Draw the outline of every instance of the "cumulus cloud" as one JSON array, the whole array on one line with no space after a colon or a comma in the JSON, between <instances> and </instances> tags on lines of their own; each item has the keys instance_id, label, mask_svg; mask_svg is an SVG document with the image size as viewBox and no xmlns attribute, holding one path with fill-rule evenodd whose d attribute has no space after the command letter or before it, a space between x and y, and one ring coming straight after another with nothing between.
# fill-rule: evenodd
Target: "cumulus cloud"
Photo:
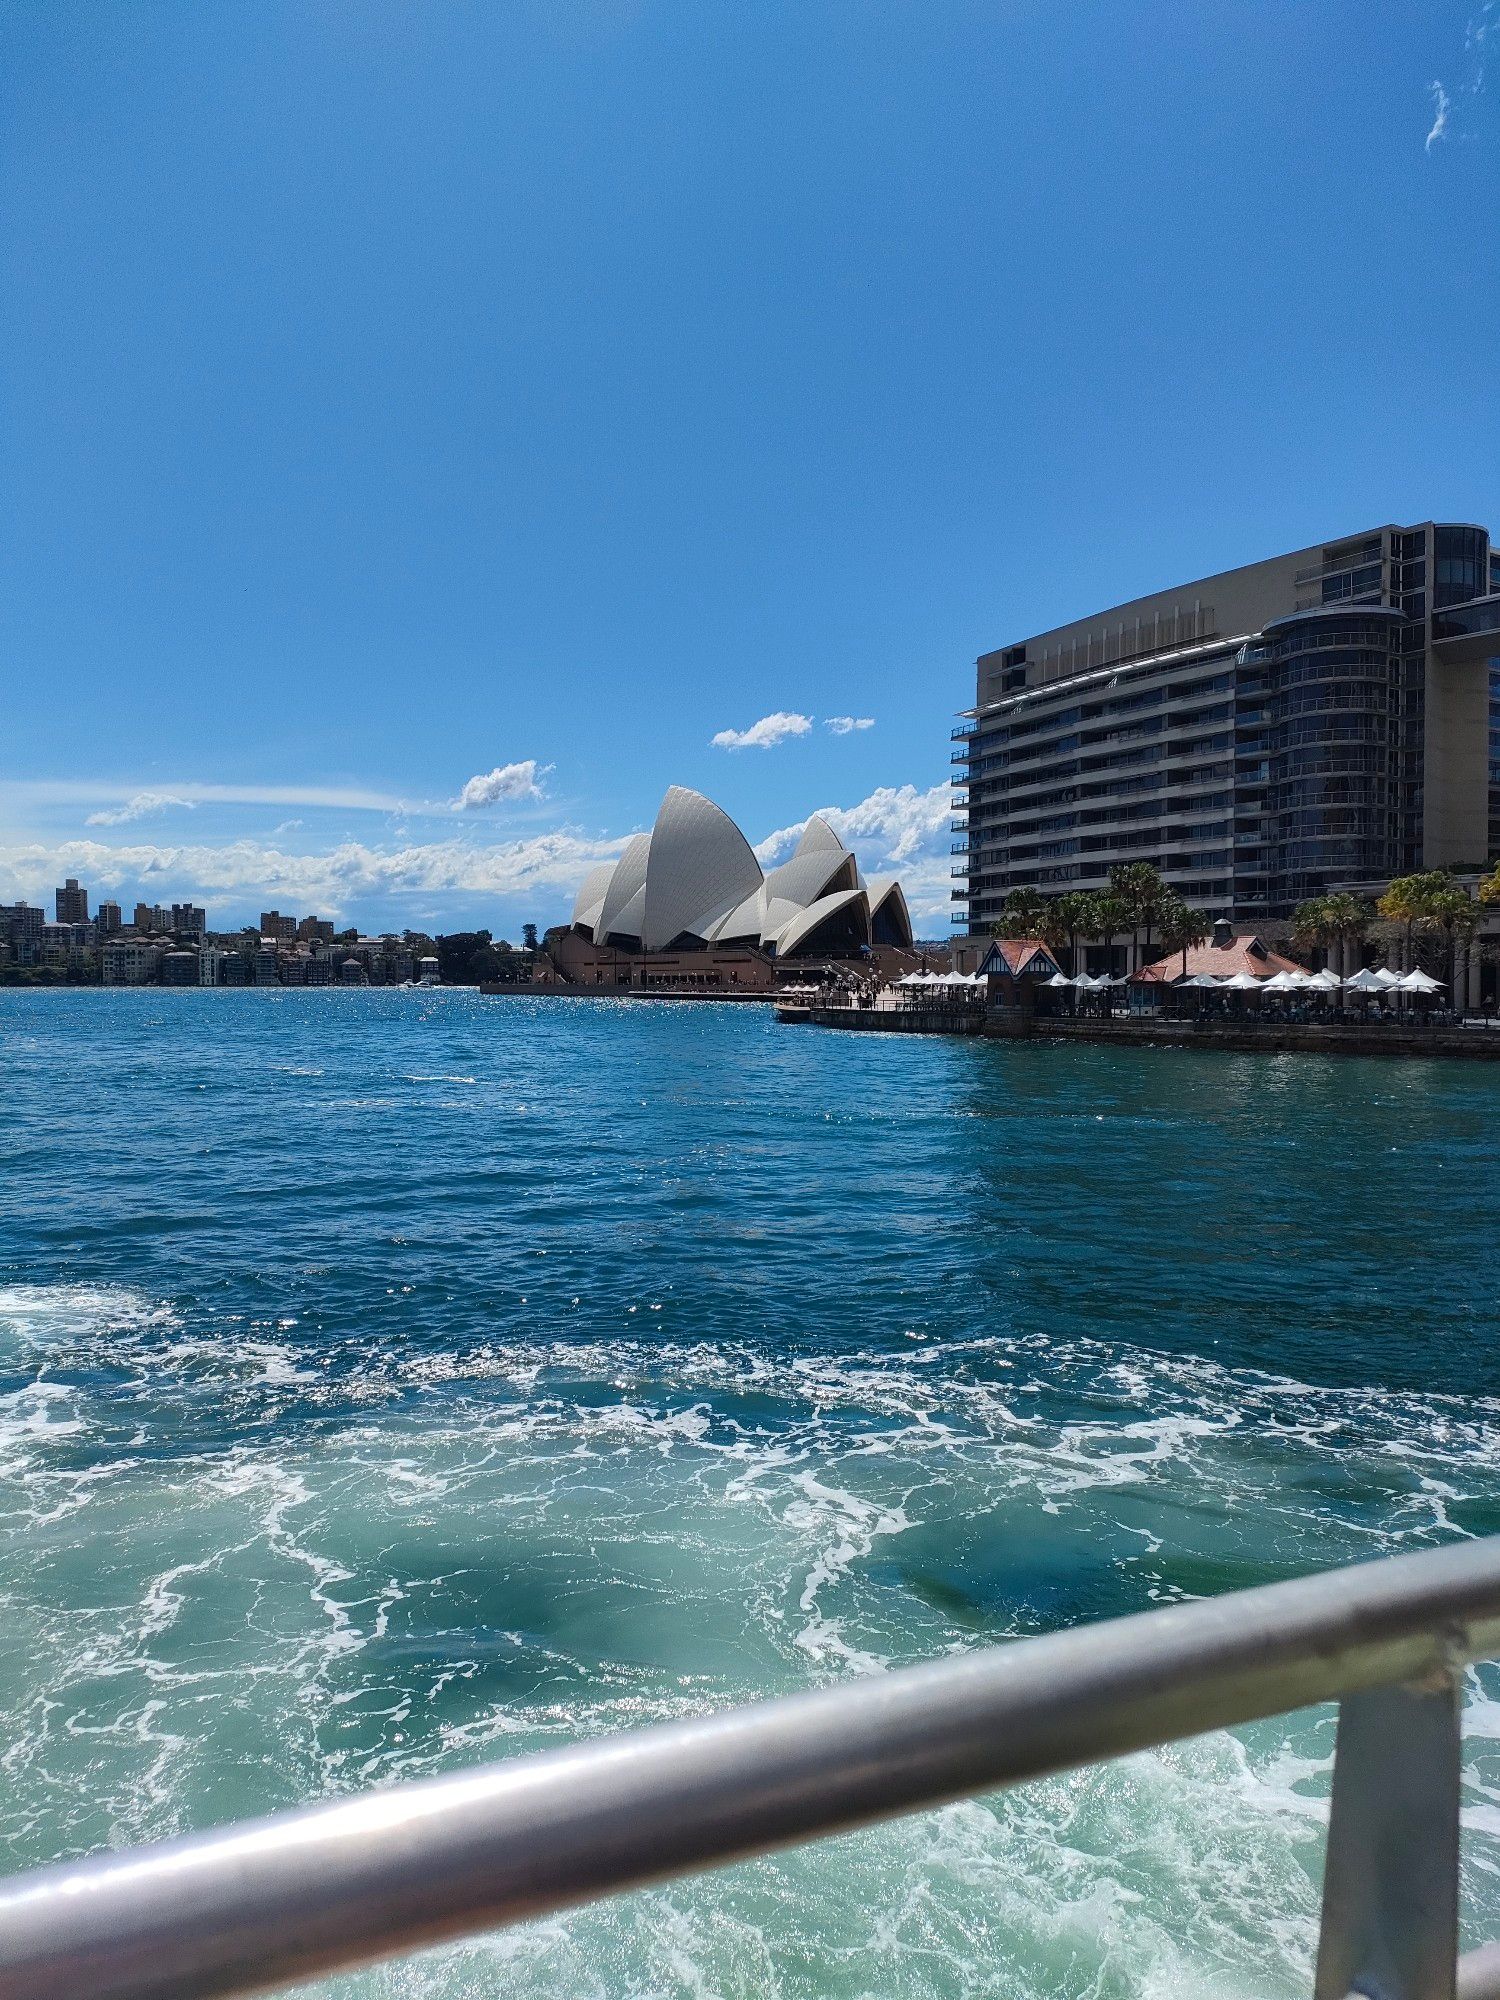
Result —
<instances>
[{"instance_id":1,"label":"cumulus cloud","mask_svg":"<svg viewBox=\"0 0 1500 2000\"><path fill-rule=\"evenodd\" d=\"M170 809L193 810L196 802L188 797L171 794L141 791L117 807L100 809L88 815L84 824L91 826L114 826L152 816Z\"/></svg>"},{"instance_id":2,"label":"cumulus cloud","mask_svg":"<svg viewBox=\"0 0 1500 2000\"><path fill-rule=\"evenodd\" d=\"M211 924L228 923L232 914L278 898L335 915L382 897L480 895L499 899L551 894L564 912L584 874L598 862L616 858L625 843L561 830L485 847L460 839L382 848L350 841L322 854L295 854L270 844L243 839L216 845L109 845L92 840L0 846L0 900L43 901L54 883L70 874L101 888L148 887L157 898L188 899L208 905Z\"/></svg>"},{"instance_id":3,"label":"cumulus cloud","mask_svg":"<svg viewBox=\"0 0 1500 2000\"><path fill-rule=\"evenodd\" d=\"M807 735L813 727L813 719L805 714L778 711L763 717L744 730L726 729L717 732L711 739L712 746L732 750L754 747L769 749L789 738Z\"/></svg>"},{"instance_id":4,"label":"cumulus cloud","mask_svg":"<svg viewBox=\"0 0 1500 2000\"><path fill-rule=\"evenodd\" d=\"M878 788L852 807L824 806L817 811L857 853L863 873L869 878L898 872L915 922L934 926L941 934L948 930L951 914L950 835L951 791L945 782L924 790L911 784ZM771 867L792 853L805 826L805 820L772 832L754 850L764 866Z\"/></svg>"},{"instance_id":5,"label":"cumulus cloud","mask_svg":"<svg viewBox=\"0 0 1500 2000\"><path fill-rule=\"evenodd\" d=\"M879 787L854 807L821 806L817 812L859 853L896 865L915 859L941 835L946 837L952 806L949 784L942 782L924 791L909 783L898 787ZM805 821L774 831L754 849L764 865L773 865L791 853L805 826Z\"/></svg>"},{"instance_id":6,"label":"cumulus cloud","mask_svg":"<svg viewBox=\"0 0 1500 2000\"><path fill-rule=\"evenodd\" d=\"M551 767L539 765L537 759L527 759L495 767L489 772L471 777L453 803L454 809L460 811L480 810L502 802L525 800L540 800L544 795L541 779Z\"/></svg>"},{"instance_id":7,"label":"cumulus cloud","mask_svg":"<svg viewBox=\"0 0 1500 2000\"><path fill-rule=\"evenodd\" d=\"M819 806L818 813L856 851L866 878L898 873L915 925L943 937L952 923L952 875L950 869L948 821L952 815L952 792L944 783L922 790L913 784L883 784L854 806ZM798 820L795 826L781 826L763 840L755 851L768 869L785 860L802 836L806 820Z\"/></svg>"},{"instance_id":8,"label":"cumulus cloud","mask_svg":"<svg viewBox=\"0 0 1500 2000\"><path fill-rule=\"evenodd\" d=\"M1451 101L1441 82L1436 80L1429 85L1434 111L1433 123L1425 138L1425 150L1430 153L1434 145L1446 136L1451 108Z\"/></svg>"},{"instance_id":9,"label":"cumulus cloud","mask_svg":"<svg viewBox=\"0 0 1500 2000\"><path fill-rule=\"evenodd\" d=\"M874 726L874 718L844 715L825 717L825 726L831 733L841 736L858 731L868 730Z\"/></svg>"}]
</instances>

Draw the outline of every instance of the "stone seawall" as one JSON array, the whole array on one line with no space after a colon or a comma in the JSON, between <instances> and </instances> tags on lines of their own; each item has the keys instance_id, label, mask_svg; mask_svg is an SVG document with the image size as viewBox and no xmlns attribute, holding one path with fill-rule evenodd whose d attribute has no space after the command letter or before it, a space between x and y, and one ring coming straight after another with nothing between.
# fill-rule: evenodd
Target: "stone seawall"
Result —
<instances>
[{"instance_id":1,"label":"stone seawall","mask_svg":"<svg viewBox=\"0 0 1500 2000\"><path fill-rule=\"evenodd\" d=\"M1500 1029L1451 1027L1431 1029L1398 1025L1284 1023L1257 1025L1222 1021L1196 1022L1191 1020L1002 1018L993 1013L986 1020L986 1033L1003 1038L1070 1040L1153 1046L1208 1047L1267 1053L1295 1051L1385 1056L1500 1059Z\"/></svg>"}]
</instances>

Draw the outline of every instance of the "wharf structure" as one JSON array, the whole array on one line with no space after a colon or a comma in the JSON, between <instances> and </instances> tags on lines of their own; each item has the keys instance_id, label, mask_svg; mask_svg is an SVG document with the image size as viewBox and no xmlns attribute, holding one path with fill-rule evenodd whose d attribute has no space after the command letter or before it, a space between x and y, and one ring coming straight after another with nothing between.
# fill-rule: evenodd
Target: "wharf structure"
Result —
<instances>
[{"instance_id":1,"label":"wharf structure","mask_svg":"<svg viewBox=\"0 0 1500 2000\"><path fill-rule=\"evenodd\" d=\"M1251 922L1288 916L1300 901L1354 882L1382 881L1421 868L1474 868L1500 850L1500 555L1482 526L1434 522L1384 526L1152 594L998 648L977 659L975 704L955 731L955 917L972 937L990 933L1011 890L1103 890L1112 866L1146 861L1193 906Z\"/></svg>"}]
</instances>

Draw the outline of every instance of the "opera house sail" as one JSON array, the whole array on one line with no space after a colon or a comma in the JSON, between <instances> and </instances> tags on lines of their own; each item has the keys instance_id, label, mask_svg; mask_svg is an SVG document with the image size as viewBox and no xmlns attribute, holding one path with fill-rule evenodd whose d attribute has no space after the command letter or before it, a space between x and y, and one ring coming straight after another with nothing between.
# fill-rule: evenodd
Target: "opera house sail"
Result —
<instances>
[{"instance_id":1,"label":"opera house sail","mask_svg":"<svg viewBox=\"0 0 1500 2000\"><path fill-rule=\"evenodd\" d=\"M866 883L850 850L828 821L816 814L807 821L792 856L766 873L738 826L703 794L675 785L666 792L650 833L634 835L617 861L593 869L578 892L571 928L593 943L649 953L675 949L744 946L775 956L853 957L876 945L910 949L913 933L904 896L897 879Z\"/></svg>"}]
</instances>

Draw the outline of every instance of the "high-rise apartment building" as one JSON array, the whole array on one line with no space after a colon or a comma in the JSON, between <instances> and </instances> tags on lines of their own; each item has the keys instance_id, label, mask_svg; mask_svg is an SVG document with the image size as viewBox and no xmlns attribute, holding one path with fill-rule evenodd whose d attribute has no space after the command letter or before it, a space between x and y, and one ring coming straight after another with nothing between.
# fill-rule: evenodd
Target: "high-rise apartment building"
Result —
<instances>
[{"instance_id":1,"label":"high-rise apartment building","mask_svg":"<svg viewBox=\"0 0 1500 2000\"><path fill-rule=\"evenodd\" d=\"M271 910L260 913L260 936L281 941L294 941L297 934L297 921L294 917Z\"/></svg>"},{"instance_id":2,"label":"high-rise apartment building","mask_svg":"<svg viewBox=\"0 0 1500 2000\"><path fill-rule=\"evenodd\" d=\"M95 922L97 936L101 940L118 934L123 925L123 917L121 907L116 901L105 900L98 905Z\"/></svg>"},{"instance_id":3,"label":"high-rise apartment building","mask_svg":"<svg viewBox=\"0 0 1500 2000\"><path fill-rule=\"evenodd\" d=\"M202 936L206 929L206 912L204 908L186 903L174 903L171 907L171 928L174 933Z\"/></svg>"},{"instance_id":4,"label":"high-rise apartment building","mask_svg":"<svg viewBox=\"0 0 1500 2000\"><path fill-rule=\"evenodd\" d=\"M60 924L81 924L88 922L88 892L86 888L81 888L76 878L67 878L64 886L57 888L55 892L56 922Z\"/></svg>"},{"instance_id":5,"label":"high-rise apartment building","mask_svg":"<svg viewBox=\"0 0 1500 2000\"><path fill-rule=\"evenodd\" d=\"M956 731L955 899L972 935L990 931L1011 889L1103 889L1112 866L1147 860L1195 907L1240 918L1285 916L1301 901L1343 882L1382 878L1424 867L1477 864L1500 852L1500 556L1481 527L1433 523L1378 528L1136 600L989 652L977 661L976 703Z\"/></svg>"}]
</instances>

